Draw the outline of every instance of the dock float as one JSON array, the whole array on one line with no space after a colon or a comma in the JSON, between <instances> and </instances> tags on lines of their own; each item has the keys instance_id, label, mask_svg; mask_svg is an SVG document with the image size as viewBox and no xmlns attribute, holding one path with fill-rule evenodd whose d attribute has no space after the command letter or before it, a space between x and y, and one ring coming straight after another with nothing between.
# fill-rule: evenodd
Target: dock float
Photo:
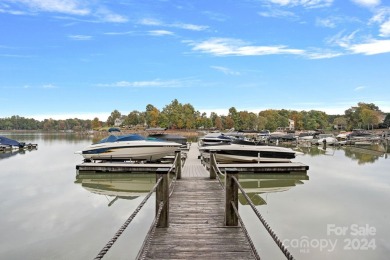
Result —
<instances>
[{"instance_id":1,"label":"dock float","mask_svg":"<svg viewBox=\"0 0 390 260\"><path fill-rule=\"evenodd\" d=\"M122 172L131 173L131 172L138 173L155 173L157 169L162 168L171 168L172 164L138 164L126 162L107 162L103 163L84 163L76 165L76 169L84 174L103 173L101 172L110 173L124 173Z\"/></svg>"},{"instance_id":2,"label":"dock float","mask_svg":"<svg viewBox=\"0 0 390 260\"><path fill-rule=\"evenodd\" d=\"M237 169L240 174L240 172L263 173L290 173L295 172L293 173L305 172L309 170L309 166L299 162L293 162L289 163L260 163L238 164L217 164L218 168L222 171L223 171L228 168L235 168Z\"/></svg>"}]
</instances>

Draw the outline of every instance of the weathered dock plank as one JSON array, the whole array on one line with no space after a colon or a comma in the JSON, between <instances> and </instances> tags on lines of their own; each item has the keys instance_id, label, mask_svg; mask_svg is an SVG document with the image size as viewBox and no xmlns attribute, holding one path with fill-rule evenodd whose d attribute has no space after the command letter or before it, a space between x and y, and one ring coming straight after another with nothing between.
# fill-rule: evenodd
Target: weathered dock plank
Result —
<instances>
[{"instance_id":1,"label":"weathered dock plank","mask_svg":"<svg viewBox=\"0 0 390 260\"><path fill-rule=\"evenodd\" d=\"M240 227L226 227L224 224L224 192L218 181L209 179L209 173L202 165L198 157L198 150L196 145L192 145L187 158L182 174L182 179L177 180L175 189L170 199L169 228L157 228L150 242L149 246L144 253L146 259L255 259L255 256L244 233Z\"/></svg>"}]
</instances>

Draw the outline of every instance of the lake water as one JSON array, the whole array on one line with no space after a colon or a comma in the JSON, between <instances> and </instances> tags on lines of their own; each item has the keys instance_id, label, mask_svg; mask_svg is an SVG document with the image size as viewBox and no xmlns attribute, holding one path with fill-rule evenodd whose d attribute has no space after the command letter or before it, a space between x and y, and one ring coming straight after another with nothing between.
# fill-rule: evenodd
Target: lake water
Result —
<instances>
[{"instance_id":1,"label":"lake water","mask_svg":"<svg viewBox=\"0 0 390 260\"><path fill-rule=\"evenodd\" d=\"M61 134L22 134L0 133L16 140L38 144L38 149L19 153L0 153L0 211L0 259L93 259L137 207L153 184L156 178L152 175L118 175L114 178L101 174L95 178L82 175L76 176L75 166L82 162L82 156L73 153L92 143L92 138ZM390 159L382 153L370 152L361 149L312 147L301 149L306 154L298 156L295 160L307 164L310 168L306 175L262 175L258 176L250 175L240 176L240 180L263 216L296 259L389 259L390 249ZM154 218L154 197L152 197L103 259L134 259ZM262 259L285 259L249 206L240 198L239 210Z\"/></svg>"}]
</instances>

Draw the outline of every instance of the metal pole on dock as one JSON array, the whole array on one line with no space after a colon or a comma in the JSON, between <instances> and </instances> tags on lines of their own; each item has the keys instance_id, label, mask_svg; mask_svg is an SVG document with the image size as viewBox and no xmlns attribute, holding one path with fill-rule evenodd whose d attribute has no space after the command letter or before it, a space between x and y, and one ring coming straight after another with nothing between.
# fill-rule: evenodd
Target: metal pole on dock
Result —
<instances>
[{"instance_id":1,"label":"metal pole on dock","mask_svg":"<svg viewBox=\"0 0 390 260\"><path fill-rule=\"evenodd\" d=\"M156 190L156 217L159 210L159 206L160 202L164 202L162 211L156 227L163 228L169 227L169 178L168 173L169 169L167 168L158 168L156 171L156 181L161 177L163 178L162 179Z\"/></svg>"},{"instance_id":2,"label":"metal pole on dock","mask_svg":"<svg viewBox=\"0 0 390 260\"><path fill-rule=\"evenodd\" d=\"M217 167L216 162L216 152L214 151L210 151L210 170L209 168L210 175L210 179L216 179L216 172L215 168Z\"/></svg>"},{"instance_id":3,"label":"metal pole on dock","mask_svg":"<svg viewBox=\"0 0 390 260\"><path fill-rule=\"evenodd\" d=\"M180 150L175 152L175 158L176 162L175 167L176 175L176 179L181 179L182 167L181 155L181 151Z\"/></svg>"},{"instance_id":4,"label":"metal pole on dock","mask_svg":"<svg viewBox=\"0 0 390 260\"><path fill-rule=\"evenodd\" d=\"M232 201L238 211L238 186L236 182L234 181L232 177L235 177L238 181L238 170L235 168L226 168L225 171L225 177L226 175L225 184L225 225L228 226L238 226L238 218L236 214L232 205Z\"/></svg>"}]
</instances>

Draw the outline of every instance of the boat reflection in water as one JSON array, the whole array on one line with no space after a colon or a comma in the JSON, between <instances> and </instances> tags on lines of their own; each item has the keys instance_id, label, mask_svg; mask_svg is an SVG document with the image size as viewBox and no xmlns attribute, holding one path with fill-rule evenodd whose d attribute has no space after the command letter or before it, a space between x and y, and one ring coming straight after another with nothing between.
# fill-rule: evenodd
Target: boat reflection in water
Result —
<instances>
[{"instance_id":1,"label":"boat reflection in water","mask_svg":"<svg viewBox=\"0 0 390 260\"><path fill-rule=\"evenodd\" d=\"M303 173L285 174L278 173L274 174L240 174L239 181L241 185L249 197L256 206L262 205L266 205L267 203L260 195L269 193L282 192L287 191L295 186L304 184L303 180L309 180L307 173L301 172ZM247 201L239 190L239 200L242 205L248 205Z\"/></svg>"},{"instance_id":2,"label":"boat reflection in water","mask_svg":"<svg viewBox=\"0 0 390 260\"><path fill-rule=\"evenodd\" d=\"M132 200L137 198L140 196L147 195L156 182L156 178L155 174L144 174L126 173L104 174L98 174L84 173L80 171L76 177L75 184L81 184L82 187L92 193L106 196L111 198L109 201L108 206L111 206L115 201L119 199Z\"/></svg>"},{"instance_id":3,"label":"boat reflection in water","mask_svg":"<svg viewBox=\"0 0 390 260\"><path fill-rule=\"evenodd\" d=\"M23 149L16 149L6 150L0 151L0 159L4 159L12 157L18 155L23 155L30 152L38 150L37 149L37 147L31 147L33 148Z\"/></svg>"}]
</instances>

